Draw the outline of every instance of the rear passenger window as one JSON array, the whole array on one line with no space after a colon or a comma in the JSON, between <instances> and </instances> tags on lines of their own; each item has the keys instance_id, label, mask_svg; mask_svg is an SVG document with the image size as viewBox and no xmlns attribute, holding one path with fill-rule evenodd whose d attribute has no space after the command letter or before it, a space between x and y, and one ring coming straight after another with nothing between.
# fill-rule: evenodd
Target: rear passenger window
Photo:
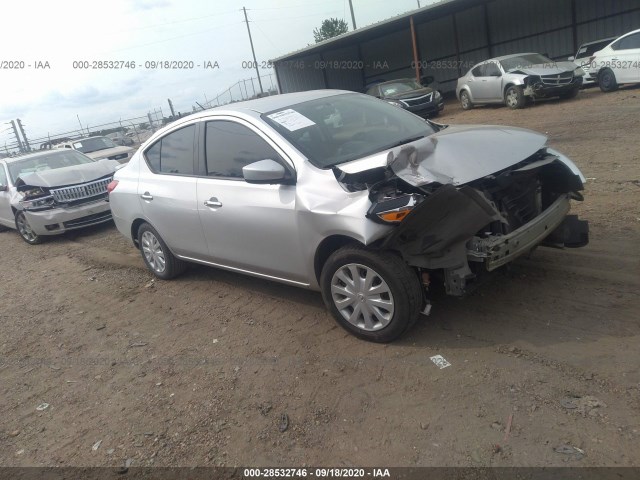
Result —
<instances>
[{"instance_id":1,"label":"rear passenger window","mask_svg":"<svg viewBox=\"0 0 640 480\"><path fill-rule=\"evenodd\" d=\"M194 175L194 145L195 125L191 125L175 131L174 131L163 137L151 146L145 153L148 165L156 173L190 175Z\"/></svg>"},{"instance_id":2,"label":"rear passenger window","mask_svg":"<svg viewBox=\"0 0 640 480\"><path fill-rule=\"evenodd\" d=\"M240 124L234 122L221 120L206 122L206 156L207 176L222 177L237 179L243 179L242 167L261 160L270 159L285 165L279 154L263 139L250 129Z\"/></svg>"}]
</instances>

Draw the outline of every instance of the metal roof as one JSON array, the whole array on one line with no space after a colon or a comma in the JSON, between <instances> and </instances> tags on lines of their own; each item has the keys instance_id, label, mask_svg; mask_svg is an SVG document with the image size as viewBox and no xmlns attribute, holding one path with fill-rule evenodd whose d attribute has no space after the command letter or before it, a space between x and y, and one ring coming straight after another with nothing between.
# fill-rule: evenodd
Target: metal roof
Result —
<instances>
[{"instance_id":1,"label":"metal roof","mask_svg":"<svg viewBox=\"0 0 640 480\"><path fill-rule=\"evenodd\" d=\"M276 58L270 61L277 62L318 52L342 47L377 37L383 33L395 31L407 27L409 18L413 16L418 21L424 21L428 19L441 17L479 4L486 3L491 0L442 0L436 3L417 9L399 15L346 33L323 41Z\"/></svg>"}]
</instances>

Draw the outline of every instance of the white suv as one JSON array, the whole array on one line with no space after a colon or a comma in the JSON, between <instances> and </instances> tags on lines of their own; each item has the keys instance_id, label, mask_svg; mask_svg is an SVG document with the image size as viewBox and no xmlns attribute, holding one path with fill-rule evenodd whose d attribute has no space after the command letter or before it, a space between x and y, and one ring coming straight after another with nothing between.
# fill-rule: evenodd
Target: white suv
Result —
<instances>
[{"instance_id":1,"label":"white suv","mask_svg":"<svg viewBox=\"0 0 640 480\"><path fill-rule=\"evenodd\" d=\"M620 84L635 83L640 83L640 30L635 30L622 36L601 50L595 53L590 63L591 65L589 72L591 78L596 80L603 92L608 92L616 90Z\"/></svg>"}]
</instances>

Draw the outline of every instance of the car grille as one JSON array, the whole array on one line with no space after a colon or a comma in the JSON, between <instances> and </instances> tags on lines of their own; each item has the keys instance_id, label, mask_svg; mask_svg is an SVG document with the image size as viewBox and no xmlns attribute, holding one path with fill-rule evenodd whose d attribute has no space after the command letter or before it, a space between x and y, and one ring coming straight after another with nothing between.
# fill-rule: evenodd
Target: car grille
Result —
<instances>
[{"instance_id":1,"label":"car grille","mask_svg":"<svg viewBox=\"0 0 640 480\"><path fill-rule=\"evenodd\" d=\"M400 100L400 101L408 106L415 106L424 104L428 103L432 101L433 93L430 93L423 96L409 99L404 99Z\"/></svg>"},{"instance_id":2,"label":"car grille","mask_svg":"<svg viewBox=\"0 0 640 480\"><path fill-rule=\"evenodd\" d=\"M65 229L69 229L78 228L94 224L105 222L111 220L112 216L110 209L109 211L98 213L75 219L66 222L62 222Z\"/></svg>"},{"instance_id":3,"label":"car grille","mask_svg":"<svg viewBox=\"0 0 640 480\"><path fill-rule=\"evenodd\" d=\"M573 80L574 76L572 72L566 72L561 74L551 75L544 75L540 78L545 85L561 85L570 84Z\"/></svg>"},{"instance_id":4,"label":"car grille","mask_svg":"<svg viewBox=\"0 0 640 480\"><path fill-rule=\"evenodd\" d=\"M94 181L74 186L55 189L51 189L50 191L56 202L62 203L75 202L79 200L89 199L106 194L107 190L107 186L111 181L111 177L109 177Z\"/></svg>"}]
</instances>

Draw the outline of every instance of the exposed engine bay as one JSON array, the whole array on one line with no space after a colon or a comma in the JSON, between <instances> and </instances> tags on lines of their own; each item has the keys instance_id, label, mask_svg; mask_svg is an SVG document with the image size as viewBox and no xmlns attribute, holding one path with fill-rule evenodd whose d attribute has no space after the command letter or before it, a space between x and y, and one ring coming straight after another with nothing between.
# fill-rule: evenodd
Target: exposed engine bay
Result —
<instances>
[{"instance_id":1,"label":"exposed engine bay","mask_svg":"<svg viewBox=\"0 0 640 480\"><path fill-rule=\"evenodd\" d=\"M568 214L571 200L582 201L583 180L578 172L572 170L558 153L544 146L522 160L495 172L463 183L456 181L467 173L455 168L432 168L439 163L434 157L437 140L419 145L405 145L397 152L388 152L387 165L356 173L334 172L344 187L352 191L368 189L372 205L367 214L368 218L375 222L395 225L394 230L380 242L380 248L398 251L408 264L421 270L441 273L447 293L459 296L466 293L470 284L485 272L492 271L522 255L529 254L539 245L558 247L582 247L588 243L588 223Z\"/></svg>"}]
</instances>

